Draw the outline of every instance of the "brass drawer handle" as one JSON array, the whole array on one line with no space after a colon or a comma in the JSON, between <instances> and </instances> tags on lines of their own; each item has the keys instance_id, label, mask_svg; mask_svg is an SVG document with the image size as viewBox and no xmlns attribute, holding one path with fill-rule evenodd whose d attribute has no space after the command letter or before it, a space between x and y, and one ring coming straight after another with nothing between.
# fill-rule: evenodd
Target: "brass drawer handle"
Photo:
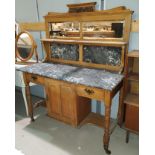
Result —
<instances>
[{"instance_id":1,"label":"brass drawer handle","mask_svg":"<svg viewBox=\"0 0 155 155\"><path fill-rule=\"evenodd\" d=\"M86 88L84 89L86 93L90 95L94 93L94 91L90 89Z\"/></svg>"},{"instance_id":2,"label":"brass drawer handle","mask_svg":"<svg viewBox=\"0 0 155 155\"><path fill-rule=\"evenodd\" d=\"M33 80L37 80L37 77L35 76L31 76L32 81Z\"/></svg>"}]
</instances>

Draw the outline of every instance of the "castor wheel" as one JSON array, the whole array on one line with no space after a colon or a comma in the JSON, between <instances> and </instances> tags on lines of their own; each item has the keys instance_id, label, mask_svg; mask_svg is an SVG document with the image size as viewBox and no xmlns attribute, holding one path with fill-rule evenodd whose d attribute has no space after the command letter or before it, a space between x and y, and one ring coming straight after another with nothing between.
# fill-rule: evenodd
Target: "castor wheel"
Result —
<instances>
[{"instance_id":1,"label":"castor wheel","mask_svg":"<svg viewBox=\"0 0 155 155\"><path fill-rule=\"evenodd\" d=\"M31 122L34 122L36 120L33 118L31 118Z\"/></svg>"},{"instance_id":2,"label":"castor wheel","mask_svg":"<svg viewBox=\"0 0 155 155\"><path fill-rule=\"evenodd\" d=\"M112 153L110 152L112 151L108 150L108 146L106 145L104 145L104 149L107 155L108 153L108 155Z\"/></svg>"}]
</instances>

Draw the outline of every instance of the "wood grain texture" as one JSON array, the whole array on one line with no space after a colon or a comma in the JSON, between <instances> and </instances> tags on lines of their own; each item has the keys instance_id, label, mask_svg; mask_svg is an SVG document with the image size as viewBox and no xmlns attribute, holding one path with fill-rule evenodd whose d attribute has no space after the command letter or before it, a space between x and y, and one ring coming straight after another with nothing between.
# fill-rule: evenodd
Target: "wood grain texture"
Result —
<instances>
[{"instance_id":1,"label":"wood grain texture","mask_svg":"<svg viewBox=\"0 0 155 155\"><path fill-rule=\"evenodd\" d=\"M20 25L22 31L26 30L27 31L46 31L45 27L45 23L43 22L26 22L18 24ZM139 32L139 20L134 20L133 22L132 20L131 28L131 32Z\"/></svg>"},{"instance_id":2,"label":"wood grain texture","mask_svg":"<svg viewBox=\"0 0 155 155\"><path fill-rule=\"evenodd\" d=\"M77 116L76 107L76 96L74 88L73 90L72 87L64 85L61 85L60 90L61 90L60 94L61 100L61 112L62 116L74 121L75 119L76 121L76 114Z\"/></svg>"},{"instance_id":3,"label":"wood grain texture","mask_svg":"<svg viewBox=\"0 0 155 155\"><path fill-rule=\"evenodd\" d=\"M125 124L125 128L130 129L128 130L132 131L130 130L138 132L139 130L139 108L137 106L127 105L126 106L126 111Z\"/></svg>"},{"instance_id":4,"label":"wood grain texture","mask_svg":"<svg viewBox=\"0 0 155 155\"><path fill-rule=\"evenodd\" d=\"M122 108L125 108L125 116L124 120L125 122L126 136L126 142L130 141L129 140L129 133L132 132L138 134L139 130L139 52L138 50L134 50L134 51L129 52L127 56L126 66L125 79L125 88L124 107Z\"/></svg>"},{"instance_id":5,"label":"wood grain texture","mask_svg":"<svg viewBox=\"0 0 155 155\"><path fill-rule=\"evenodd\" d=\"M77 110L77 125L79 126L83 120L85 120L87 116L91 113L91 99L79 96L77 98L77 106L76 104L77 108L76 106Z\"/></svg>"},{"instance_id":6,"label":"wood grain texture","mask_svg":"<svg viewBox=\"0 0 155 155\"><path fill-rule=\"evenodd\" d=\"M127 95L124 101L125 104L133 105L134 106L139 107L139 95L133 94L127 94Z\"/></svg>"},{"instance_id":7,"label":"wood grain texture","mask_svg":"<svg viewBox=\"0 0 155 155\"><path fill-rule=\"evenodd\" d=\"M139 20L134 20L133 22L132 20L131 31L132 32L139 32Z\"/></svg>"},{"instance_id":8,"label":"wood grain texture","mask_svg":"<svg viewBox=\"0 0 155 155\"><path fill-rule=\"evenodd\" d=\"M93 112L92 112L90 113L89 113L87 117L80 123L79 127L80 127L86 124L91 124L95 125L104 129L105 124L104 123L104 116L101 115ZM115 121L116 120L112 119L111 120L110 130L112 131L112 130L115 125Z\"/></svg>"},{"instance_id":9,"label":"wood grain texture","mask_svg":"<svg viewBox=\"0 0 155 155\"><path fill-rule=\"evenodd\" d=\"M77 86L76 90L78 95L80 96L87 97L93 99L103 100L104 96L104 91L101 91L95 88L83 86ZM89 92L90 90L90 94Z\"/></svg>"},{"instance_id":10,"label":"wood grain texture","mask_svg":"<svg viewBox=\"0 0 155 155\"><path fill-rule=\"evenodd\" d=\"M23 23L20 23L19 25L22 31L26 31L24 30L29 31L45 31L45 23L43 22L27 22Z\"/></svg>"},{"instance_id":11,"label":"wood grain texture","mask_svg":"<svg viewBox=\"0 0 155 155\"><path fill-rule=\"evenodd\" d=\"M128 54L128 57L134 58L133 57L139 58L139 50L132 50L134 51L130 51Z\"/></svg>"},{"instance_id":12,"label":"wood grain texture","mask_svg":"<svg viewBox=\"0 0 155 155\"><path fill-rule=\"evenodd\" d=\"M105 110L104 125L105 123L104 128L104 135L103 140L104 148L107 153L111 151L107 148L109 148L110 134L110 127L111 119L110 121L111 111L111 101L112 103L111 93L109 91L105 91L105 98L104 100Z\"/></svg>"},{"instance_id":13,"label":"wood grain texture","mask_svg":"<svg viewBox=\"0 0 155 155\"><path fill-rule=\"evenodd\" d=\"M61 113L61 107L60 92L60 88L58 84L52 83L48 83L48 87L46 87L46 91L47 97L48 98L47 101L48 107L51 108L47 111L49 111L49 115L52 114L60 117Z\"/></svg>"},{"instance_id":14,"label":"wood grain texture","mask_svg":"<svg viewBox=\"0 0 155 155\"><path fill-rule=\"evenodd\" d=\"M33 106L31 96L29 83L31 82L27 79L27 74L25 73L23 73L23 77L25 85L26 98L28 106L28 114L31 119L32 123L34 121L34 117L33 114L34 116L33 112L34 113L33 108Z\"/></svg>"}]
</instances>

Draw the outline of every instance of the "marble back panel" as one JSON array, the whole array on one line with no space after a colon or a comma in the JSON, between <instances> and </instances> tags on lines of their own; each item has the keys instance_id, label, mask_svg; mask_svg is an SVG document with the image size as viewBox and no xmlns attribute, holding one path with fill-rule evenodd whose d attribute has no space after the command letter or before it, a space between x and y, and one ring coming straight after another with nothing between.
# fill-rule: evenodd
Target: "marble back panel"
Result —
<instances>
[{"instance_id":1,"label":"marble back panel","mask_svg":"<svg viewBox=\"0 0 155 155\"><path fill-rule=\"evenodd\" d=\"M79 47L78 45L68 44L62 44L52 43L51 48L51 58L55 58L67 60L71 60L75 61L79 60Z\"/></svg>"},{"instance_id":2,"label":"marble back panel","mask_svg":"<svg viewBox=\"0 0 155 155\"><path fill-rule=\"evenodd\" d=\"M83 47L84 55L84 60L85 62L89 62L98 64L102 64L115 66L119 66L121 62L121 48L119 47L113 47L97 46L85 46Z\"/></svg>"}]
</instances>

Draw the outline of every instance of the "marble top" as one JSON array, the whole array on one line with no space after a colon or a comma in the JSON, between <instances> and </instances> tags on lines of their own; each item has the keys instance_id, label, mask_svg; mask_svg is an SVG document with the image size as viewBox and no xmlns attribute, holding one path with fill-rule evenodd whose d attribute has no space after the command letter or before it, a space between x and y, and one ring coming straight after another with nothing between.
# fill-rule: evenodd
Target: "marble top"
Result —
<instances>
[{"instance_id":1,"label":"marble top","mask_svg":"<svg viewBox=\"0 0 155 155\"><path fill-rule=\"evenodd\" d=\"M46 63L37 63L35 64L24 67L18 69L21 71L31 73L47 77L51 78L65 81L73 83L85 85L87 86L99 88L109 90L111 91L112 90L120 83L124 76L119 74L109 72L105 70L93 69L84 68L67 65L62 64Z\"/></svg>"},{"instance_id":2,"label":"marble top","mask_svg":"<svg viewBox=\"0 0 155 155\"><path fill-rule=\"evenodd\" d=\"M105 70L92 69L84 68L80 68L82 69L78 70L75 72L70 73L70 75L63 78L63 80L70 82L76 83L98 88L109 90L113 90L117 85L123 79L123 75L117 74L112 73Z\"/></svg>"},{"instance_id":3,"label":"marble top","mask_svg":"<svg viewBox=\"0 0 155 155\"><path fill-rule=\"evenodd\" d=\"M71 72L75 71L78 67L67 65L58 64L50 63L38 63L31 65L18 69L24 72L32 73L35 74L51 78L61 80L63 80L63 76L69 74Z\"/></svg>"}]
</instances>

